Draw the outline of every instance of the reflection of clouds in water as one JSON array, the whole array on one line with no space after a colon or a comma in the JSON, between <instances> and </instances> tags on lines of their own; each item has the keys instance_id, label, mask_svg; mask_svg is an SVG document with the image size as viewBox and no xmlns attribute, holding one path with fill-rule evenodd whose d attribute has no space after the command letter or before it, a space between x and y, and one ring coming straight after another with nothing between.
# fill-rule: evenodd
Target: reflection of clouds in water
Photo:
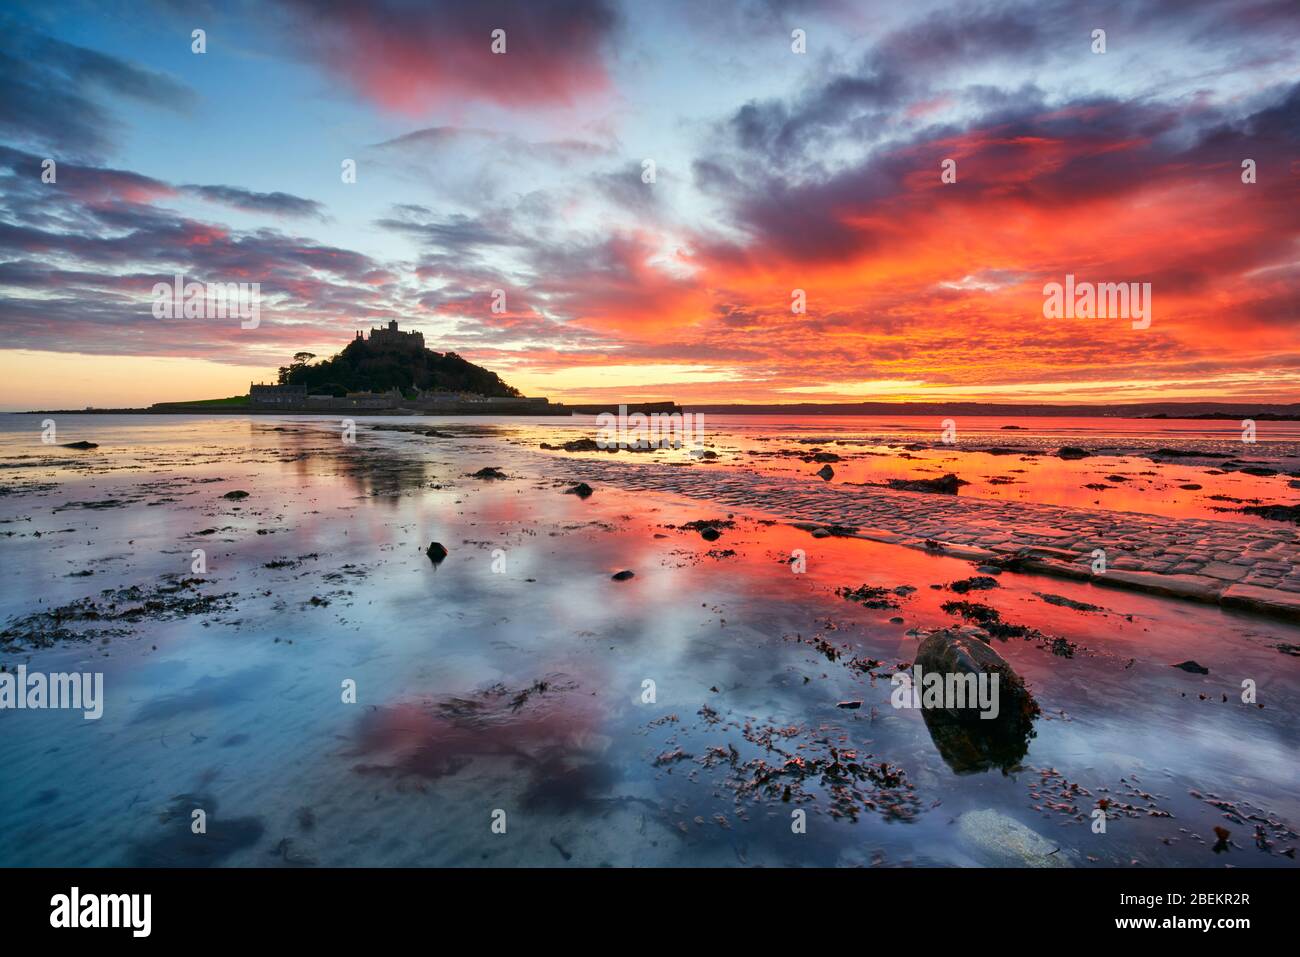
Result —
<instances>
[{"instance_id":1,"label":"reflection of clouds in water","mask_svg":"<svg viewBox=\"0 0 1300 957\"><path fill-rule=\"evenodd\" d=\"M556 673L517 690L498 684L472 694L429 701L406 701L369 710L358 718L350 757L360 759L352 766L357 773L398 778L414 776L432 781L456 775L480 759L507 759L514 769L510 776L523 775L523 805L563 814L604 799L621 775L599 758L610 740L597 732L605 718L602 709L570 677Z\"/></svg>"},{"instance_id":2,"label":"reflection of clouds in water","mask_svg":"<svg viewBox=\"0 0 1300 957\"><path fill-rule=\"evenodd\" d=\"M196 680L187 688L146 702L136 713L132 720L133 723L162 720L209 710L227 708L254 700L272 683L279 669L274 664L246 668L227 675L216 677L205 675Z\"/></svg>"}]
</instances>

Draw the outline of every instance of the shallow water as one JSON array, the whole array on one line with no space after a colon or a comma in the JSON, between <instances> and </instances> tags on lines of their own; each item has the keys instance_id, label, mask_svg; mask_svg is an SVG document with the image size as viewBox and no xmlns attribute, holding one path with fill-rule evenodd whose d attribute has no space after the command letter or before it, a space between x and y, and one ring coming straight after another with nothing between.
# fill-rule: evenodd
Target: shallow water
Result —
<instances>
[{"instance_id":1,"label":"shallow water","mask_svg":"<svg viewBox=\"0 0 1300 957\"><path fill-rule=\"evenodd\" d=\"M335 419L61 416L58 441L98 441L88 453L39 445L39 421L14 415L0 435L0 532L6 560L0 618L5 624L134 584L147 599L170 580L213 601L198 613L167 606L137 619L79 621L52 647L0 646L0 663L43 671L103 671L107 704L98 722L69 711L0 711L0 865L871 865L1008 863L954 823L967 811L991 809L1034 830L1074 866L1292 866L1297 826L1297 659L1277 647L1300 645L1300 628L1243 614L1031 575L1000 575L998 588L968 596L934 588L975 574L970 563L862 540L815 538L761 515L740 517L713 543L680 525L727 515L703 503L600 486L589 500L564 493L564 454L539 452L537 442L591 433L591 421L418 420L454 439L375 430L398 420L359 419L355 446L342 443ZM960 596L985 603L1043 636L998 644L1043 708L1024 756L1012 769L971 772L939 745L918 711L891 708L889 673L915 656L913 630L955 623L940 605ZM917 442L925 432L817 422L720 422L707 438L725 459L796 436ZM861 584L916 587L893 608L869 610L834 593ZM1267 422L1248 457L1289 465ZM1113 803L1105 834L1092 833L1090 813L1102 797ZM1062 443L1048 431L1009 433L1019 445ZM849 781L799 771L853 763ZM1047 594L1101 606L1091 613L1047 603ZM485 465L503 468L507 481L467 478ZM1256 682L1260 707L1239 701L1244 679ZM193 809L208 812L208 834L190 833ZM436 539L450 552L436 567L423 552ZM1110 442L1104 425L1068 443ZM1190 658L1209 669L1204 676L1169 667ZM794 548L807 552L803 575L786 562ZM793 810L806 811L807 833L791 833ZM1176 445L1175 433L1122 438ZM341 701L344 680L356 681L357 703ZM1052 653L1054 637L1073 644L1072 658ZM192 573L193 550L205 550L206 573ZM492 833L493 812L504 811L506 833ZM1231 442L1213 433L1184 442ZM1051 482L1029 483L1052 501Z\"/></svg>"}]
</instances>

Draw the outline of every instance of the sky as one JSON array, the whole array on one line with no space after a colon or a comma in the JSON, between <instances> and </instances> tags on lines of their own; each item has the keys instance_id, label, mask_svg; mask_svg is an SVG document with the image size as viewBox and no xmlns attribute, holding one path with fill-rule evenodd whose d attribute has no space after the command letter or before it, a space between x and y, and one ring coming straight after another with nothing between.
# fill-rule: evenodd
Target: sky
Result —
<instances>
[{"instance_id":1,"label":"sky","mask_svg":"<svg viewBox=\"0 0 1300 957\"><path fill-rule=\"evenodd\" d=\"M241 394L303 350L328 357L360 331L392 321L497 373L527 394L562 400L749 402L956 400L1033 402L1300 401L1300 11L1283 0L1044 0L950 3L817 0L491 2L448 0L66 3L5 4L0 29L0 409L107 407ZM197 283L259 283L259 319L156 317L153 287L178 275ZM1119 315L1048 317L1045 285L1075 281L1149 287L1149 325Z\"/></svg>"}]
</instances>

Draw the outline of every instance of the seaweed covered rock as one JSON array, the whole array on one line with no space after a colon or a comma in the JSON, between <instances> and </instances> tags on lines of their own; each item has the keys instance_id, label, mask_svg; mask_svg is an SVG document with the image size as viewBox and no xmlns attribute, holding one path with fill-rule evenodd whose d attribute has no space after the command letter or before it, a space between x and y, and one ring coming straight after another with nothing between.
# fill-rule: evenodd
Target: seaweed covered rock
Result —
<instances>
[{"instance_id":1,"label":"seaweed covered rock","mask_svg":"<svg viewBox=\"0 0 1300 957\"><path fill-rule=\"evenodd\" d=\"M975 635L965 631L946 629L931 633L920 643L914 666L915 689L928 730L943 759L958 774L978 773L995 768L1005 771L1017 765L1028 752L1029 740L1034 736L1033 723L1041 710L1021 677L999 653Z\"/></svg>"}]
</instances>

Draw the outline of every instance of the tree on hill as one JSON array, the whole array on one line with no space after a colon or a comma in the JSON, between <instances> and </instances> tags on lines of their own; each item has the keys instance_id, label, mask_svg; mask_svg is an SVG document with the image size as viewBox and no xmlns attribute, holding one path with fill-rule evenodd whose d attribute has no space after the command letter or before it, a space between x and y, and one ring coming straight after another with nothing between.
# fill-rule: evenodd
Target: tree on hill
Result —
<instances>
[{"instance_id":1,"label":"tree on hill","mask_svg":"<svg viewBox=\"0 0 1300 957\"><path fill-rule=\"evenodd\" d=\"M427 349L405 350L375 347L365 340L354 339L339 354L310 365L311 353L296 353L292 365L278 369L279 384L305 386L309 391L334 394L356 391L384 392L395 387L407 394L413 389L472 393L490 397L519 397L521 393L501 380L495 373L469 362L455 353L438 353Z\"/></svg>"}]
</instances>

